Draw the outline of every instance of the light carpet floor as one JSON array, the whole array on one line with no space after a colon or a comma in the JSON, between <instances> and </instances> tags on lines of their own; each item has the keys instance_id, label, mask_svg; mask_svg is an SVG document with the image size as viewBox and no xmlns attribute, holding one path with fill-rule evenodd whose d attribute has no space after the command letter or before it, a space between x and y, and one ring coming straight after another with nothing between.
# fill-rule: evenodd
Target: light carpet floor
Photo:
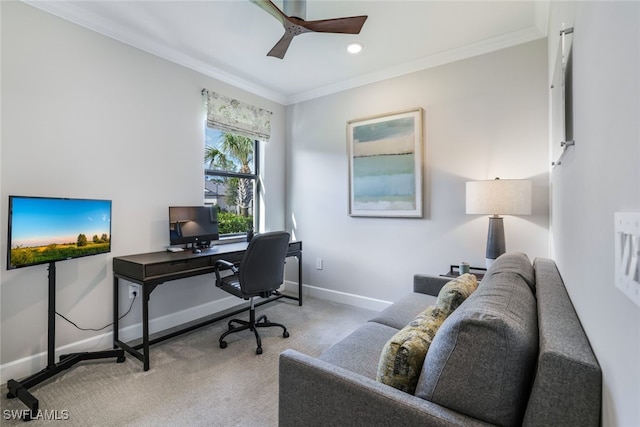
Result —
<instances>
[{"instance_id":1,"label":"light carpet floor","mask_svg":"<svg viewBox=\"0 0 640 427\"><path fill-rule=\"evenodd\" d=\"M374 316L376 312L314 298L306 298L301 308L295 301L281 300L257 308L257 315L266 314L271 321L285 324L290 332L290 338L282 338L282 328L261 328L263 355L255 355L256 342L252 332L245 331L227 336L228 348L219 349L218 338L227 328L227 319L151 347L151 369L144 373L141 362L128 355L126 362L119 364L112 360L81 362L53 378L34 387L30 391L39 401L40 409L66 419L62 420L35 419L26 424L20 420L7 420L7 411L27 409L18 399L7 399L6 383L2 389L2 425L44 425L55 424L69 426L278 426L278 356L283 351L290 348L315 357ZM248 319L248 313L241 313L237 318Z\"/></svg>"}]
</instances>

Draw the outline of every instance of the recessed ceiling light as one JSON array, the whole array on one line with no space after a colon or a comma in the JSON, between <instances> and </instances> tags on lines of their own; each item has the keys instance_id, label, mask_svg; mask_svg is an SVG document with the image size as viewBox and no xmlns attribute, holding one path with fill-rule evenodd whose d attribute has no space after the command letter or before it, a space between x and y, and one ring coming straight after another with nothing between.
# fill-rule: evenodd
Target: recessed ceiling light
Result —
<instances>
[{"instance_id":1,"label":"recessed ceiling light","mask_svg":"<svg viewBox=\"0 0 640 427\"><path fill-rule=\"evenodd\" d=\"M349 43L347 46L347 51L352 54L356 54L361 52L363 48L362 44L358 43Z\"/></svg>"}]
</instances>

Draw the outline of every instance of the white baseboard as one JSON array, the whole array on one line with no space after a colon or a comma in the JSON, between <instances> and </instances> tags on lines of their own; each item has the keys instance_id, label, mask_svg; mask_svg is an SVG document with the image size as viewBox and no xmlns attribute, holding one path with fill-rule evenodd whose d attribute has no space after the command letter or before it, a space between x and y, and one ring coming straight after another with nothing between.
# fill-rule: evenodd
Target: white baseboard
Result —
<instances>
[{"instance_id":1,"label":"white baseboard","mask_svg":"<svg viewBox=\"0 0 640 427\"><path fill-rule=\"evenodd\" d=\"M238 306L238 298L231 296L153 319L149 323L150 334L161 331L189 322ZM47 365L47 351L29 356L0 365L0 384L4 384L10 379L19 380L43 370ZM84 340L78 341L56 348L54 361L58 362L61 354L107 350L113 348L113 333L110 331ZM119 329L119 339L126 342L142 337L142 322Z\"/></svg>"},{"instance_id":2,"label":"white baseboard","mask_svg":"<svg viewBox=\"0 0 640 427\"><path fill-rule=\"evenodd\" d=\"M380 311L386 308L392 304L392 302L372 298L343 292L307 285L303 285L303 298L306 296L310 296L325 300L331 301L371 310ZM298 291L298 285L296 282L286 281L284 285L286 290L296 295Z\"/></svg>"},{"instance_id":3,"label":"white baseboard","mask_svg":"<svg viewBox=\"0 0 640 427\"><path fill-rule=\"evenodd\" d=\"M237 306L248 305L248 302L241 302L236 296L229 296L217 300L156 318L149 320L149 328L150 334L162 331L196 320L212 315ZM120 329L119 334L120 340L126 342L142 337L142 322Z\"/></svg>"},{"instance_id":4,"label":"white baseboard","mask_svg":"<svg viewBox=\"0 0 640 427\"><path fill-rule=\"evenodd\" d=\"M149 329L152 334L226 310L239 305L236 297L231 296L156 318L150 320ZM392 304L391 302L348 293L316 287L308 285L303 285L303 297L308 296L376 311L380 311ZM47 364L47 355L46 351L0 365L0 383L4 384L10 379L21 379L38 372L45 368ZM55 348L55 361L59 361L59 355L64 354L111 349L113 342L113 335L111 331L106 333ZM120 329L119 336L122 341L128 342L141 337L142 331L142 324L138 323ZM287 281L284 284L284 288L292 293L297 295L298 283Z\"/></svg>"}]
</instances>

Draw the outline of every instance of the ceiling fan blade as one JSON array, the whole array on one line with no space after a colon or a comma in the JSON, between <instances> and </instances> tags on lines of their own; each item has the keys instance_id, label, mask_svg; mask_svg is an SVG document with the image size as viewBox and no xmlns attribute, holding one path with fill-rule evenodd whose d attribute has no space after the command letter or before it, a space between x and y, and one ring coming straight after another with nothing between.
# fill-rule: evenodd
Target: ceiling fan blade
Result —
<instances>
[{"instance_id":1,"label":"ceiling fan blade","mask_svg":"<svg viewBox=\"0 0 640 427\"><path fill-rule=\"evenodd\" d=\"M298 35L307 32L355 34L359 34L368 16L358 16L311 21L306 21L302 18L293 16L288 16L281 10L270 0L249 0L273 16L281 22L285 30L285 34L268 53L267 56L271 56L283 59L293 38Z\"/></svg>"},{"instance_id":2,"label":"ceiling fan blade","mask_svg":"<svg viewBox=\"0 0 640 427\"><path fill-rule=\"evenodd\" d=\"M277 19L284 25L287 20L287 16L270 0L249 0L273 16Z\"/></svg>"},{"instance_id":3,"label":"ceiling fan blade","mask_svg":"<svg viewBox=\"0 0 640 427\"><path fill-rule=\"evenodd\" d=\"M276 44L267 54L267 56L271 56L283 59L293 38L296 35L290 32L286 32L283 36Z\"/></svg>"},{"instance_id":4,"label":"ceiling fan blade","mask_svg":"<svg viewBox=\"0 0 640 427\"><path fill-rule=\"evenodd\" d=\"M304 21L299 25L303 26L309 30L316 32L338 33L351 34L359 34L368 16L353 16L355 17L350 17L310 21Z\"/></svg>"}]
</instances>

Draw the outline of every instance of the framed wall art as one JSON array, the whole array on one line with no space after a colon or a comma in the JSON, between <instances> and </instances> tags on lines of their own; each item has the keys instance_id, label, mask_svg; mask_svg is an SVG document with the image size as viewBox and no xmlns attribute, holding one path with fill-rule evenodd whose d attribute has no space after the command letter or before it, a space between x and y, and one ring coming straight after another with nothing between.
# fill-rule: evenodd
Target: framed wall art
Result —
<instances>
[{"instance_id":1,"label":"framed wall art","mask_svg":"<svg viewBox=\"0 0 640 427\"><path fill-rule=\"evenodd\" d=\"M349 171L349 215L367 217L422 217L422 118L423 112L422 107L404 111L349 121L347 125L347 136Z\"/></svg>"}]
</instances>

